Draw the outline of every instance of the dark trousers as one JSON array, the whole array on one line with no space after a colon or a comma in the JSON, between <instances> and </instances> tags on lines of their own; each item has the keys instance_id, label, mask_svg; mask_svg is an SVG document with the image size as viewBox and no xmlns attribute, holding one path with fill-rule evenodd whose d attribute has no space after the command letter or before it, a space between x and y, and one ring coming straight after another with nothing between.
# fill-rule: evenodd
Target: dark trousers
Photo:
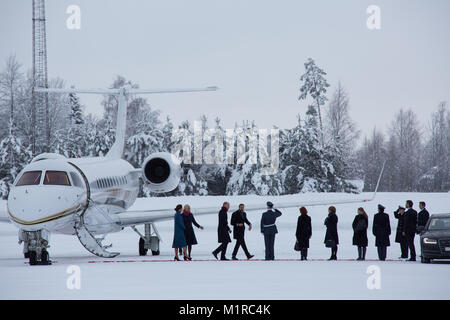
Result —
<instances>
[{"instance_id":1,"label":"dark trousers","mask_svg":"<svg viewBox=\"0 0 450 320\"><path fill-rule=\"evenodd\" d=\"M400 243L401 253L401 257L404 258L408 258L408 244L406 238L407 237L402 237Z\"/></svg>"},{"instance_id":2,"label":"dark trousers","mask_svg":"<svg viewBox=\"0 0 450 320\"><path fill-rule=\"evenodd\" d=\"M384 261L386 259L387 253L387 247L385 246L378 246L377 248L379 260Z\"/></svg>"},{"instance_id":3,"label":"dark trousers","mask_svg":"<svg viewBox=\"0 0 450 320\"><path fill-rule=\"evenodd\" d=\"M237 254L240 247L242 247L243 250L247 257L247 259L250 255L250 254L247 248L244 237L240 237L236 239L236 243L232 254L232 257L236 257Z\"/></svg>"},{"instance_id":4,"label":"dark trousers","mask_svg":"<svg viewBox=\"0 0 450 320\"><path fill-rule=\"evenodd\" d=\"M274 260L274 250L275 234L264 234L265 248L265 260Z\"/></svg>"},{"instance_id":5,"label":"dark trousers","mask_svg":"<svg viewBox=\"0 0 450 320\"><path fill-rule=\"evenodd\" d=\"M214 249L214 253L217 255L220 251L221 253L221 259L225 258L226 250L227 250L228 242L223 242L225 243L221 243L219 247L215 250Z\"/></svg>"},{"instance_id":6,"label":"dark trousers","mask_svg":"<svg viewBox=\"0 0 450 320\"><path fill-rule=\"evenodd\" d=\"M408 249L409 247L410 253L410 259L416 260L416 254L414 242L415 234L413 233L410 234L406 234L406 240Z\"/></svg>"}]
</instances>

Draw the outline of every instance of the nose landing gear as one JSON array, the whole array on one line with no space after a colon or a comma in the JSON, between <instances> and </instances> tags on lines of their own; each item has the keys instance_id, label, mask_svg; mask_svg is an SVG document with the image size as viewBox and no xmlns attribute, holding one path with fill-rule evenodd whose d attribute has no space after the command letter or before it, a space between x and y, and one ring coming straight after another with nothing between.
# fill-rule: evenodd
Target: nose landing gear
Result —
<instances>
[{"instance_id":1,"label":"nose landing gear","mask_svg":"<svg viewBox=\"0 0 450 320\"><path fill-rule=\"evenodd\" d=\"M19 243L24 242L24 257L29 259L29 265L52 265L49 255L47 248L49 248L48 241L48 234L45 230L31 231L27 231L21 230L19 234Z\"/></svg>"}]
</instances>

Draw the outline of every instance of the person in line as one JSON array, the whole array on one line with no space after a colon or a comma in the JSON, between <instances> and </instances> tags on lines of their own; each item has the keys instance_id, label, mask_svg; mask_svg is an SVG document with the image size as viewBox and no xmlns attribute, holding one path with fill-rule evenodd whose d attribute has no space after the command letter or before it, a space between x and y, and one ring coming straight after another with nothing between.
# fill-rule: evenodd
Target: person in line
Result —
<instances>
[{"instance_id":1,"label":"person in line","mask_svg":"<svg viewBox=\"0 0 450 320\"><path fill-rule=\"evenodd\" d=\"M176 261L180 261L178 254L178 248L182 248L184 255L184 260L189 260L187 259L186 250L186 241L184 232L186 228L185 227L183 220L181 211L182 209L182 205L178 204L175 209L174 222L174 236L172 248L174 248L175 254L174 260Z\"/></svg>"},{"instance_id":2,"label":"person in line","mask_svg":"<svg viewBox=\"0 0 450 320\"><path fill-rule=\"evenodd\" d=\"M264 236L265 246L265 260L267 261L271 260L275 260L274 253L274 248L275 236L278 232L277 228L275 224L277 218L283 214L277 209L273 209L273 203L269 201L266 203L267 207L267 211L262 214L261 223L261 232Z\"/></svg>"},{"instance_id":3,"label":"person in line","mask_svg":"<svg viewBox=\"0 0 450 320\"><path fill-rule=\"evenodd\" d=\"M185 227L185 228L184 232L187 245L187 258L188 260L192 260L191 254L192 250L192 246L198 244L193 227L193 225L201 230L205 229L204 228L196 222L195 218L191 212L190 207L187 203L183 208L183 212L182 216Z\"/></svg>"},{"instance_id":4,"label":"person in line","mask_svg":"<svg viewBox=\"0 0 450 320\"><path fill-rule=\"evenodd\" d=\"M231 219L230 223L233 227L233 236L236 242L232 255L232 260L237 260L237 254L240 247L243 249L246 255L247 259L251 259L255 255L250 254L247 248L244 237L245 233L245 224L247 224L250 232L252 229L252 225L247 218L246 212L244 210L245 207L244 204L239 204L239 209L233 213Z\"/></svg>"},{"instance_id":5,"label":"person in line","mask_svg":"<svg viewBox=\"0 0 450 320\"><path fill-rule=\"evenodd\" d=\"M390 246L390 241L389 237L391 233L391 229L390 224L389 215L384 212L385 208L382 204L378 204L378 212L374 215L372 231L376 239L375 244L377 248L379 260L381 261L385 261L387 256L387 247Z\"/></svg>"},{"instance_id":6,"label":"person in line","mask_svg":"<svg viewBox=\"0 0 450 320\"><path fill-rule=\"evenodd\" d=\"M309 246L309 241L312 235L312 230L311 219L308 215L308 210L304 207L299 208L300 214L297 223L296 236L298 249L300 250L301 258L302 261L307 259L308 250Z\"/></svg>"},{"instance_id":7,"label":"person in line","mask_svg":"<svg viewBox=\"0 0 450 320\"><path fill-rule=\"evenodd\" d=\"M414 243L414 238L417 231L417 211L413 209L413 200L407 200L405 205L406 209L404 216L403 236L405 236L410 253L410 259L407 261L416 261L416 253Z\"/></svg>"},{"instance_id":8,"label":"person in line","mask_svg":"<svg viewBox=\"0 0 450 320\"><path fill-rule=\"evenodd\" d=\"M323 224L326 226L326 231L324 243L325 243L326 247L331 248L331 257L327 260L337 260L337 255L339 240L337 228L338 220L336 213L336 209L333 205L328 208L328 215Z\"/></svg>"},{"instance_id":9,"label":"person in line","mask_svg":"<svg viewBox=\"0 0 450 320\"><path fill-rule=\"evenodd\" d=\"M405 208L401 206L400 205L396 211L394 211L394 216L398 221L396 232L395 242L400 244L401 254L400 259L407 259L408 257L408 247L406 238L403 234L404 218Z\"/></svg>"},{"instance_id":10,"label":"person in line","mask_svg":"<svg viewBox=\"0 0 450 320\"><path fill-rule=\"evenodd\" d=\"M218 254L221 253L220 260L225 261L230 260L226 258L226 252L228 244L232 241L229 235L232 232L228 224L228 218L227 214L230 205L229 202L224 202L219 212L218 216L219 220L218 223L218 241L220 245L217 249L212 252L213 256L218 260Z\"/></svg>"},{"instance_id":11,"label":"person in line","mask_svg":"<svg viewBox=\"0 0 450 320\"><path fill-rule=\"evenodd\" d=\"M419 234L424 230L427 223L429 219L429 213L426 209L426 204L424 201L420 201L422 202L419 202L419 206L420 210L418 214L417 223L417 233Z\"/></svg>"},{"instance_id":12,"label":"person in line","mask_svg":"<svg viewBox=\"0 0 450 320\"><path fill-rule=\"evenodd\" d=\"M365 260L366 252L368 244L367 230L368 228L368 216L364 209L361 207L357 209L357 214L353 220L352 227L354 232L352 241L353 245L357 246L358 250L358 261Z\"/></svg>"}]
</instances>

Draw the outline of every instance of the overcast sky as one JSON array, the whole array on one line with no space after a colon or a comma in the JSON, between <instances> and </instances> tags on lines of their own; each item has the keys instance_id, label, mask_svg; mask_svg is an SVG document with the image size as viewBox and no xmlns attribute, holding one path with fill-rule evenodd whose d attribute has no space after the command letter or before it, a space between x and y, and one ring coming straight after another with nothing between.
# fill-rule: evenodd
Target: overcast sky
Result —
<instances>
[{"instance_id":1,"label":"overcast sky","mask_svg":"<svg viewBox=\"0 0 450 320\"><path fill-rule=\"evenodd\" d=\"M304 71L303 64L309 56L328 73L327 77L330 84L329 98L339 80L349 93L351 115L365 135L369 134L374 127L387 129L396 111L402 108L412 108L424 123L441 100L450 101L450 0L423 1L411 0L398 1L362 0L323 1L203 0L88 0L46 0L49 78L62 77L68 84L81 88L108 87L118 73L145 88L219 86L221 91L214 93L205 93L147 96L150 104L172 118L176 124L184 120L195 121L202 113L212 119L219 115L225 127L233 127L234 122L244 119L255 120L262 129L276 125L283 128L295 126L296 114L304 114L307 104L298 100L299 77ZM0 5L0 61L3 65L8 55L15 53L25 69L31 68L32 27L31 22L31 0L1 0ZM67 15L66 8L73 3L81 8L81 30L69 30L66 26ZM372 3L381 8L381 30L369 30L366 26L367 15L366 9ZM100 115L103 111L100 102L101 98L83 95L81 99L89 112Z\"/></svg>"}]
</instances>

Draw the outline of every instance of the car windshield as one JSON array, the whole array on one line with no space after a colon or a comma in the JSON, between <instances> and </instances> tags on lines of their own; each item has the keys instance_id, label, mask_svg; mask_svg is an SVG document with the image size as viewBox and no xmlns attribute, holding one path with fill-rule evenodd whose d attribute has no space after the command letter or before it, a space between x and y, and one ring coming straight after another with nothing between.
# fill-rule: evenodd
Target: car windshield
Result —
<instances>
[{"instance_id":1,"label":"car windshield","mask_svg":"<svg viewBox=\"0 0 450 320\"><path fill-rule=\"evenodd\" d=\"M66 172L62 171L46 171L44 179L44 185L52 185L67 186L71 186L70 181Z\"/></svg>"},{"instance_id":2,"label":"car windshield","mask_svg":"<svg viewBox=\"0 0 450 320\"><path fill-rule=\"evenodd\" d=\"M17 183L16 186L36 185L39 185L41 177L42 172L40 171L28 171L23 174Z\"/></svg>"},{"instance_id":3,"label":"car windshield","mask_svg":"<svg viewBox=\"0 0 450 320\"><path fill-rule=\"evenodd\" d=\"M450 217L445 217L447 218L435 218L431 219L428 230L450 230Z\"/></svg>"}]
</instances>

